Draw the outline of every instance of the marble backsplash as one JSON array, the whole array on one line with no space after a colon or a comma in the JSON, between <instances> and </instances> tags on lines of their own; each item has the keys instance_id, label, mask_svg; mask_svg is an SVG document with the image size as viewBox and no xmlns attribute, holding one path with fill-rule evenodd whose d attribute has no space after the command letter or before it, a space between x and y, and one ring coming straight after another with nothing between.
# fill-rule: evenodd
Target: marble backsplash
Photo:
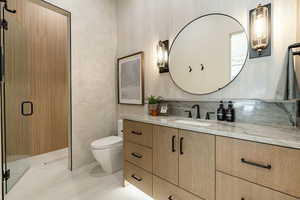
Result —
<instances>
[{"instance_id":1,"label":"marble backsplash","mask_svg":"<svg viewBox=\"0 0 300 200\"><path fill-rule=\"evenodd\" d=\"M300 116L298 109L298 101L272 101L250 100L233 100L234 107L236 114L236 122L249 123L259 124L264 125L278 125L295 126L298 124L297 121L297 116ZM188 113L184 112L191 109L194 119L196 115L196 110L191 107L197 103L200 107L201 119L205 119L207 112L216 112L219 105L219 101L177 101L165 100L161 103L163 104L167 103L169 108L169 116L181 116L188 117ZM212 120L216 119L216 114L210 116ZM225 108L227 108L228 101L224 101Z\"/></svg>"}]
</instances>

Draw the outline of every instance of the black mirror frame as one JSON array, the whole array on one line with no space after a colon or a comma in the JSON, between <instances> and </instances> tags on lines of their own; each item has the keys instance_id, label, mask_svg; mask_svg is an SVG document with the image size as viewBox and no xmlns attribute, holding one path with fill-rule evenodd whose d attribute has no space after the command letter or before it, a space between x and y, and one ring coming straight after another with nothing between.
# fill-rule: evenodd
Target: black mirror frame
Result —
<instances>
[{"instance_id":1,"label":"black mirror frame","mask_svg":"<svg viewBox=\"0 0 300 200\"><path fill-rule=\"evenodd\" d=\"M171 79L176 86L183 91L189 94L196 95L206 95L210 94L215 93L225 88L229 85L238 77L245 67L246 64L249 57L249 37L245 28L241 23L240 21L239 21L235 18L229 15L221 13L211 13L209 14L203 15L191 21L181 28L181 29L176 35L173 41L172 42L169 52L168 57L169 69L171 68L170 63L170 55L172 51L174 45L177 39L180 35L185 29L186 28L194 22L202 18L213 15L216 15L228 17L232 19L238 23L246 34L247 40L247 55L244 62L242 69L239 72L235 77L235 78L228 83L224 86L214 91L207 93L194 93L187 91L178 85L174 80L170 72L169 73Z\"/></svg>"}]
</instances>

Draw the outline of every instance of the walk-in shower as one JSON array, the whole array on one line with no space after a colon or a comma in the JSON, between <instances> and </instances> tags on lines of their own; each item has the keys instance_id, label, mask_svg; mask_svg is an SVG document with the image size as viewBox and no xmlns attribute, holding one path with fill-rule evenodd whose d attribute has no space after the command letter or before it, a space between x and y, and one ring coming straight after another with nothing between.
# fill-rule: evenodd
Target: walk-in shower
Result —
<instances>
[{"instance_id":1,"label":"walk-in shower","mask_svg":"<svg viewBox=\"0 0 300 200\"><path fill-rule=\"evenodd\" d=\"M8 192L30 167L30 157L66 148L71 149L71 68L71 55L70 51L71 43L70 39L71 13L40 0L10 0L8 1L0 0L1 4L1 81L2 153L2 170L4 177L3 181L4 191Z\"/></svg>"}]
</instances>

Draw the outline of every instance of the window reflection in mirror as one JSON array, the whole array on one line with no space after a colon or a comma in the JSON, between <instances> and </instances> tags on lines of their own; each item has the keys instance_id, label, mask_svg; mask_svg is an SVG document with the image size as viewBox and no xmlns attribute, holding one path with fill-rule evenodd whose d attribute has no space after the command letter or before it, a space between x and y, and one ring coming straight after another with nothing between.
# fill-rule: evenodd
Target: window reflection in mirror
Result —
<instances>
[{"instance_id":1,"label":"window reflection in mirror","mask_svg":"<svg viewBox=\"0 0 300 200\"><path fill-rule=\"evenodd\" d=\"M247 37L245 33L243 32L238 32L230 35L231 39L230 37L231 45L230 44L231 59L231 80L233 80L239 73L243 67L245 61L245 57L247 57L247 44Z\"/></svg>"}]
</instances>

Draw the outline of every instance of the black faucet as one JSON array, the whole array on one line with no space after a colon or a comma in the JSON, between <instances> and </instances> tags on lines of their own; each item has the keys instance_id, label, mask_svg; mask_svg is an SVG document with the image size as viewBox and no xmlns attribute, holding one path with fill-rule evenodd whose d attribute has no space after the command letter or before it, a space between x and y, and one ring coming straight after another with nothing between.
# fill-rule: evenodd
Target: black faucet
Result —
<instances>
[{"instance_id":1,"label":"black faucet","mask_svg":"<svg viewBox=\"0 0 300 200\"><path fill-rule=\"evenodd\" d=\"M206 115L206 120L210 120L210 116L211 114L215 114L215 112L207 112Z\"/></svg>"},{"instance_id":2,"label":"black faucet","mask_svg":"<svg viewBox=\"0 0 300 200\"><path fill-rule=\"evenodd\" d=\"M191 118L192 118L192 112L189 110L187 110L184 112L188 113L188 117Z\"/></svg>"},{"instance_id":3,"label":"black faucet","mask_svg":"<svg viewBox=\"0 0 300 200\"><path fill-rule=\"evenodd\" d=\"M195 104L192 108L194 109L195 107L197 110L197 111L196 119L201 119L200 112L200 106L196 104L196 106Z\"/></svg>"}]
</instances>

